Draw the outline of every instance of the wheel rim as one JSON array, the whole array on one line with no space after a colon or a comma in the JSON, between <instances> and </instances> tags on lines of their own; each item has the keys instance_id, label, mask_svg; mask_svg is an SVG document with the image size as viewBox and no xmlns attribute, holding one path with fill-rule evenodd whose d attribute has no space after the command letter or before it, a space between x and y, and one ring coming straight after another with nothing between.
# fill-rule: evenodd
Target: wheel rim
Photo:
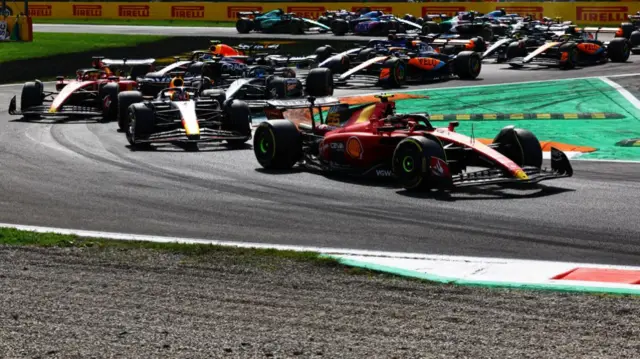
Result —
<instances>
[{"instance_id":1,"label":"wheel rim","mask_svg":"<svg viewBox=\"0 0 640 359\"><path fill-rule=\"evenodd\" d=\"M403 65L402 64L398 64L395 71L396 77L399 82L404 81L405 74L405 70Z\"/></svg>"},{"instance_id":2,"label":"wheel rim","mask_svg":"<svg viewBox=\"0 0 640 359\"><path fill-rule=\"evenodd\" d=\"M136 120L134 111L130 111L129 114L130 119L129 124L127 128L127 138L132 146L135 142L135 124Z\"/></svg>"},{"instance_id":3,"label":"wheel rim","mask_svg":"<svg viewBox=\"0 0 640 359\"><path fill-rule=\"evenodd\" d=\"M406 156L403 158L402 165L403 169L406 173L410 173L414 170L415 166L414 160L413 160L412 156Z\"/></svg>"},{"instance_id":4,"label":"wheel rim","mask_svg":"<svg viewBox=\"0 0 640 359\"><path fill-rule=\"evenodd\" d=\"M270 146L269 147L268 141L264 138L266 137L262 137L260 141L260 150L263 155L266 155L268 151Z\"/></svg>"},{"instance_id":5,"label":"wheel rim","mask_svg":"<svg viewBox=\"0 0 640 359\"><path fill-rule=\"evenodd\" d=\"M275 137L272 130L269 128L260 127L256 134L255 139L257 142L257 148L256 155L260 163L268 164L272 161L275 156Z\"/></svg>"},{"instance_id":6,"label":"wheel rim","mask_svg":"<svg viewBox=\"0 0 640 359\"><path fill-rule=\"evenodd\" d=\"M472 74L476 76L479 74L480 70L480 63L476 57L472 57L470 60L470 69Z\"/></svg>"}]
</instances>

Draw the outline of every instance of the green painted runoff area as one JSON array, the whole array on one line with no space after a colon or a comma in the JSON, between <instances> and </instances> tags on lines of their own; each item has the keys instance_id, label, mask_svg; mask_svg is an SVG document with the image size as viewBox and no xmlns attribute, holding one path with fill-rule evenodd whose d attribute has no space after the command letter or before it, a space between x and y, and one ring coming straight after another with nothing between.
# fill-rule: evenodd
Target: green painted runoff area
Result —
<instances>
[{"instance_id":1,"label":"green painted runoff area","mask_svg":"<svg viewBox=\"0 0 640 359\"><path fill-rule=\"evenodd\" d=\"M554 141L573 145L595 147L597 151L581 155L580 159L640 160L640 147L622 147L614 145L621 140L640 137L640 111L636 108L615 89L605 82L596 78L486 86L412 91L411 94L425 95L430 98L401 100L397 102L398 113L415 112L427 112L431 114L544 113L595 113L608 112L623 115L619 119L576 120L559 119L539 120L461 121L457 131L469 135L473 132L477 138L493 138L503 126L512 124L532 131L542 141ZM447 122L434 122L434 126L445 126Z\"/></svg>"}]
</instances>

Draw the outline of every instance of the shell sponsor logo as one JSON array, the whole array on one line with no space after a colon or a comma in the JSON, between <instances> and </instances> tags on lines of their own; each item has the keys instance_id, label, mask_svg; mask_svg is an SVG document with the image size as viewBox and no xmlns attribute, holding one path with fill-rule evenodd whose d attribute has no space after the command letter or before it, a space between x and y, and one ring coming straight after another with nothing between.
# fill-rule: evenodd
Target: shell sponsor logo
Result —
<instances>
[{"instance_id":1,"label":"shell sponsor logo","mask_svg":"<svg viewBox=\"0 0 640 359\"><path fill-rule=\"evenodd\" d=\"M325 10L326 11L324 6L287 6L287 13L294 13L299 17L316 19L324 14Z\"/></svg>"},{"instance_id":2,"label":"shell sponsor logo","mask_svg":"<svg viewBox=\"0 0 640 359\"><path fill-rule=\"evenodd\" d=\"M507 14L511 14L515 13L523 16L530 15L535 19L539 20L543 18L544 8L541 6L506 6L504 7L496 6L496 10L503 8Z\"/></svg>"},{"instance_id":3,"label":"shell sponsor logo","mask_svg":"<svg viewBox=\"0 0 640 359\"><path fill-rule=\"evenodd\" d=\"M429 15L434 15L445 14L448 16L456 16L458 12L465 11L467 7L463 6L439 6L432 5L428 6L422 6L422 16Z\"/></svg>"},{"instance_id":4,"label":"shell sponsor logo","mask_svg":"<svg viewBox=\"0 0 640 359\"><path fill-rule=\"evenodd\" d=\"M150 17L150 10L149 5L118 5L118 15L121 17Z\"/></svg>"},{"instance_id":5,"label":"shell sponsor logo","mask_svg":"<svg viewBox=\"0 0 640 359\"><path fill-rule=\"evenodd\" d=\"M48 17L52 16L52 5L30 4L29 5L29 16L34 17Z\"/></svg>"},{"instance_id":6,"label":"shell sponsor logo","mask_svg":"<svg viewBox=\"0 0 640 359\"><path fill-rule=\"evenodd\" d=\"M102 17L102 5L72 5L72 12L74 17Z\"/></svg>"},{"instance_id":7,"label":"shell sponsor logo","mask_svg":"<svg viewBox=\"0 0 640 359\"><path fill-rule=\"evenodd\" d=\"M227 6L227 18L232 19L236 19L238 15L239 12L244 12L257 11L262 12L263 8L260 6Z\"/></svg>"},{"instance_id":8,"label":"shell sponsor logo","mask_svg":"<svg viewBox=\"0 0 640 359\"><path fill-rule=\"evenodd\" d=\"M347 140L346 147L346 151L352 158L357 159L362 159L363 151L363 147L358 137L352 136Z\"/></svg>"},{"instance_id":9,"label":"shell sponsor logo","mask_svg":"<svg viewBox=\"0 0 640 359\"><path fill-rule=\"evenodd\" d=\"M627 6L576 6L576 15L577 21L593 22L597 23L610 22L626 22L629 9Z\"/></svg>"},{"instance_id":10,"label":"shell sponsor logo","mask_svg":"<svg viewBox=\"0 0 640 359\"><path fill-rule=\"evenodd\" d=\"M175 6L175 5L171 7L171 17L174 18L190 19L193 18L204 18L205 14L205 10L204 6Z\"/></svg>"}]
</instances>

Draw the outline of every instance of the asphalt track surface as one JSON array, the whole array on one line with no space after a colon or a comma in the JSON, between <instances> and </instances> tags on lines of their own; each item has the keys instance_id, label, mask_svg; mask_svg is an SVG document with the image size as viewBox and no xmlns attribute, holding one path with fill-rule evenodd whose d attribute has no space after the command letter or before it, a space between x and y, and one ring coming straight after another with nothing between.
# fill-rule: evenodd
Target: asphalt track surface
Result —
<instances>
[{"instance_id":1,"label":"asphalt track surface","mask_svg":"<svg viewBox=\"0 0 640 359\"><path fill-rule=\"evenodd\" d=\"M59 123L25 123L6 115L10 97L19 93L21 85L0 86L0 222L128 233L392 251L627 264L637 264L640 260L640 224L637 220L640 200L640 164L574 161L575 177L548 182L539 189L523 191L490 189L474 190L450 194L410 195L388 183L348 181L299 171L277 174L262 172L249 144L245 150L228 150L222 145L203 146L199 152L187 152L170 146L147 152L131 151L115 123L101 124L90 121ZM450 81L421 87L462 86L589 76L603 76L637 72L637 63L607 65L573 71L543 70L511 71L500 65L484 65L482 80L470 82ZM339 91L337 95L372 92L367 90Z\"/></svg>"}]
</instances>

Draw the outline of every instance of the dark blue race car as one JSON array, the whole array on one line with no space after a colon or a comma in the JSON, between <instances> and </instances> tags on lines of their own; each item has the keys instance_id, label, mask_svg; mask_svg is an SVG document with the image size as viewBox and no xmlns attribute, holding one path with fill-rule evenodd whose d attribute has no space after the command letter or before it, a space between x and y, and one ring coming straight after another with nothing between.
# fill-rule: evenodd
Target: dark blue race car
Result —
<instances>
[{"instance_id":1,"label":"dark blue race car","mask_svg":"<svg viewBox=\"0 0 640 359\"><path fill-rule=\"evenodd\" d=\"M336 35L343 35L350 33L357 35L386 36L391 32L404 33L409 31L422 32L422 26L416 23L403 19L397 17L393 15L387 15L380 11L371 11L358 16L354 15L335 19L331 24L331 31Z\"/></svg>"}]
</instances>

